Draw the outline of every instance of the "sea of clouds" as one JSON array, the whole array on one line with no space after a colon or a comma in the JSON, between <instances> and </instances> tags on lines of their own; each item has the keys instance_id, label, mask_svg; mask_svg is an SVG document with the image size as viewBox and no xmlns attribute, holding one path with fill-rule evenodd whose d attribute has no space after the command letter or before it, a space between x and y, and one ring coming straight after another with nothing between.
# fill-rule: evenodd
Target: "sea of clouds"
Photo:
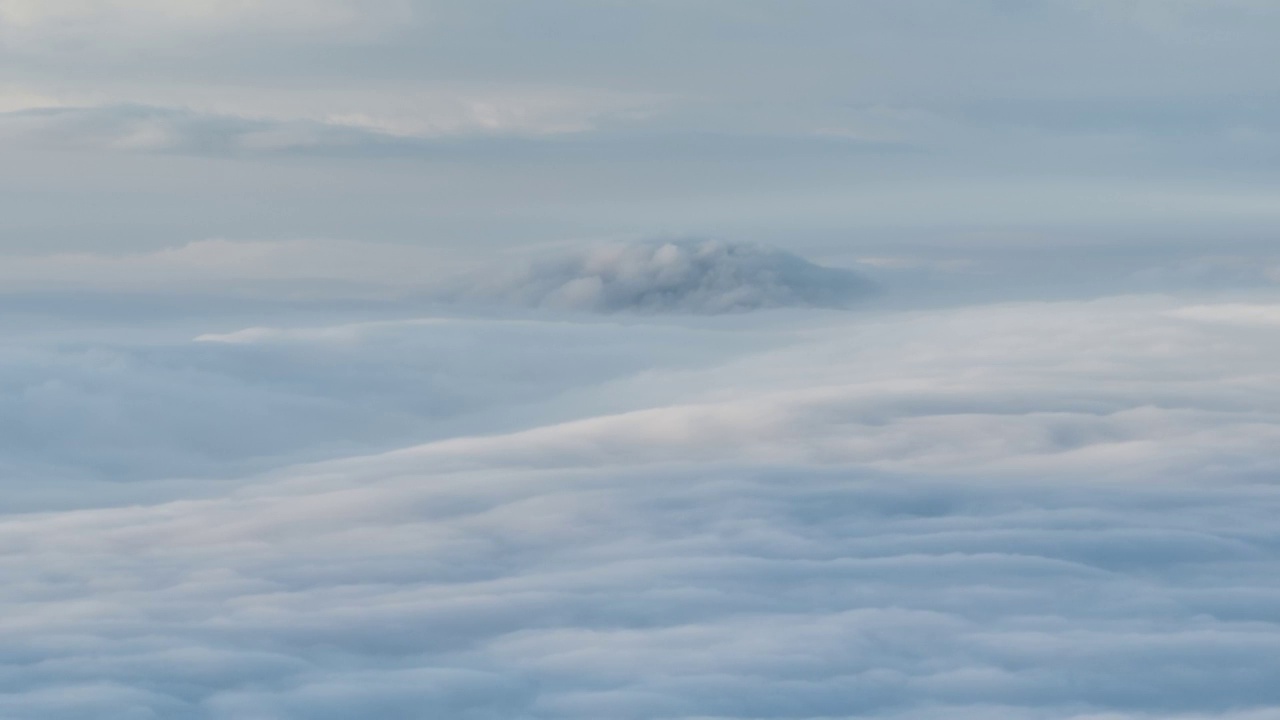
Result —
<instances>
[{"instance_id":1,"label":"sea of clouds","mask_svg":"<svg viewBox=\"0 0 1280 720\"><path fill-rule=\"evenodd\" d=\"M1280 295L1264 287L1233 295L1151 293L903 307L875 301L866 275L761 247L713 241L602 244L458 279L401 249L357 254L339 243L304 252L224 243L121 258L54 256L24 259L32 286L59 282L72 299L34 298L12 269L11 298L25 310L6 319L0 345L0 457L7 508L0 521L0 717L23 720L511 719L746 719L1275 720L1280 714L1274 659L1280 654L1280 368ZM69 303L126 288L169 312L67 313ZM180 292L187 265L207 267L214 278Z\"/></svg>"}]
</instances>

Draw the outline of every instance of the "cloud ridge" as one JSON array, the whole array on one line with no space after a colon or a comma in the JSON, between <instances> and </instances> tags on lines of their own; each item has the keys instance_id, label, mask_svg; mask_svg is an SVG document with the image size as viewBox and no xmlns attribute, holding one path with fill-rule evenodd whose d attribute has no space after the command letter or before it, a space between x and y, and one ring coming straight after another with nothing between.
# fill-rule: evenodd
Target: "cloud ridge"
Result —
<instances>
[{"instance_id":1,"label":"cloud ridge","mask_svg":"<svg viewBox=\"0 0 1280 720\"><path fill-rule=\"evenodd\" d=\"M535 307L572 311L713 314L786 307L845 307L873 292L872 284L851 270L817 265L794 254L754 244L707 240L670 240L601 244L572 255L536 263L482 291L493 297Z\"/></svg>"}]
</instances>

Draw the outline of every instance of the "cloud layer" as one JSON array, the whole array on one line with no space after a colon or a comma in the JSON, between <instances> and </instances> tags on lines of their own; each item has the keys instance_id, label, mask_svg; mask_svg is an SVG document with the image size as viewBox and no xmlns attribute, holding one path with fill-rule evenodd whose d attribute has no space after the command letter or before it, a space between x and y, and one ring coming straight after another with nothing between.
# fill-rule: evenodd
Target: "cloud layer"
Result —
<instances>
[{"instance_id":1,"label":"cloud layer","mask_svg":"<svg viewBox=\"0 0 1280 720\"><path fill-rule=\"evenodd\" d=\"M729 0L638 2L491 0L0 0L0 679L0 720L853 720L1280 720L1280 370L1276 187L1280 187L1280 5L1272 0ZM727 239L565 243L566 237Z\"/></svg>"},{"instance_id":2,"label":"cloud layer","mask_svg":"<svg viewBox=\"0 0 1280 720\"><path fill-rule=\"evenodd\" d=\"M7 246L83 248L105 233L121 249L140 238L354 236L379 240L498 237L509 245L567 237L679 235L789 239L844 233L866 236L905 226L925 240L947 224L972 229L1068 226L1113 221L1186 233L1189 221L1231 221L1274 229L1280 108L1272 64L1279 13L1264 1L1029 0L1013 9L1006 2L807 2L802 10L777 0L681 4L422 0L185 0L0 0L0 110L0 142L7 154L0 183L22 196L0 218ZM1196 240L1209 248L1224 240L1217 231Z\"/></svg>"},{"instance_id":3,"label":"cloud layer","mask_svg":"<svg viewBox=\"0 0 1280 720\"><path fill-rule=\"evenodd\" d=\"M243 369L224 380L257 391L310 384L362 425L361 405L429 417L450 391L474 419L441 426L468 431L403 449L272 469L195 499L155 499L128 506L0 517L3 715L16 718L390 718L428 714L464 718L922 718L1271 720L1280 701L1270 660L1280 649L1280 540L1275 531L1279 430L1274 334L1257 330L1277 313L1274 297L1226 305L1152 297L860 314L794 311L755 316L631 318L626 322L443 320L250 330L205 335L189 347L184 363ZM223 419L269 438L287 412ZM207 377L174 373L168 382L206 388ZM139 419L142 428L172 425L175 419ZM566 382L545 386L557 367Z\"/></svg>"},{"instance_id":4,"label":"cloud layer","mask_svg":"<svg viewBox=\"0 0 1280 720\"><path fill-rule=\"evenodd\" d=\"M549 258L477 259L417 246L307 240L264 242L209 240L151 252L116 255L81 253L11 257L0 274L8 292L99 290L173 294L192 293L307 298L394 297L415 296L447 303L466 302L588 312L715 313L798 306L845 307L872 294L874 285L851 270L819 266L784 251L750 244L713 241L599 243L555 253Z\"/></svg>"}]
</instances>

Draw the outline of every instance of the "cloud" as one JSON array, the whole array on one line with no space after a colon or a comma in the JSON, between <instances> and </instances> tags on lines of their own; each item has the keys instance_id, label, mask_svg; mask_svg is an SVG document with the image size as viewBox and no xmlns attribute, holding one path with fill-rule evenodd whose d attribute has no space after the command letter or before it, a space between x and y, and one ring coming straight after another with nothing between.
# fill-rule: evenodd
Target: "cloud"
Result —
<instances>
[{"instance_id":1,"label":"cloud","mask_svg":"<svg viewBox=\"0 0 1280 720\"><path fill-rule=\"evenodd\" d=\"M413 246L307 239L256 242L211 239L145 252L110 254L85 252L8 256L0 276L0 282L9 293L91 290L179 294L195 293L338 297L372 295L419 290L458 270L460 262L455 253Z\"/></svg>"},{"instance_id":2,"label":"cloud","mask_svg":"<svg viewBox=\"0 0 1280 720\"><path fill-rule=\"evenodd\" d=\"M5 195L0 270L0 719L327 720L439 717L467 720L849 720L1278 720L1280 640L1280 337L1274 249L1276 118L1276 5L1257 0L842 1L618 2L475 0L0 0L0 185ZM539 245L560 237L652 237L671 228L705 240ZM891 292L867 303L875 279Z\"/></svg>"},{"instance_id":3,"label":"cloud","mask_svg":"<svg viewBox=\"0 0 1280 720\"><path fill-rule=\"evenodd\" d=\"M566 310L601 312L672 312L717 313L792 306L843 307L872 293L872 285L852 271L819 266L787 252L753 245L711 241L634 242L600 245L566 257L535 263L523 272L487 285L481 284L474 293L534 306Z\"/></svg>"},{"instance_id":4,"label":"cloud","mask_svg":"<svg viewBox=\"0 0 1280 720\"><path fill-rule=\"evenodd\" d=\"M1220 303L1211 305L1192 306L1181 308L1170 313L1176 317L1211 323L1220 323L1262 327L1280 325L1280 307L1268 304Z\"/></svg>"},{"instance_id":5,"label":"cloud","mask_svg":"<svg viewBox=\"0 0 1280 720\"><path fill-rule=\"evenodd\" d=\"M0 282L11 293L87 290L299 298L390 298L412 296L447 304L472 303L593 312L663 312L714 313L797 306L844 307L871 294L873 285L850 270L819 266L783 251L750 244L708 241L596 243L531 260L485 261L428 247L325 240L252 242L220 240L199 241L149 252L118 255L79 253L9 257L0 273Z\"/></svg>"},{"instance_id":6,"label":"cloud","mask_svg":"<svg viewBox=\"0 0 1280 720\"><path fill-rule=\"evenodd\" d=\"M265 97L243 92L237 97L197 92L185 106L118 101L111 104L77 104L75 95L67 100L12 91L0 97L0 138L15 144L43 146L50 149L221 156L323 155L334 156L421 156L443 151L448 140L462 138L557 136L591 131L601 122L643 114L648 101L618 94L570 92L533 88L474 91L462 87L402 94L395 97L337 98L297 91L272 93Z\"/></svg>"},{"instance_id":7,"label":"cloud","mask_svg":"<svg viewBox=\"0 0 1280 720\"><path fill-rule=\"evenodd\" d=\"M425 205L448 221L467 213L478 226L506 216L531 199L505 187L556 189L556 200L532 212L564 234L687 232L725 236L764 226L777 233L944 223L984 226L1062 224L1115 219L1182 226L1169 212L1191 219L1275 220L1268 201L1277 143L1274 81L1255 59L1269 56L1276 14L1261 3L1138 3L1034 2L1015 12L1004 3L815 3L802 14L772 0L678 6L668 3L370 2L10 2L1 86L17 88L0 106L64 110L0 122L24 127L22 166L69 161L63 150L102 173L127 172L131 161L100 157L88 149L262 159L305 153L327 156L324 175L396 207L398 237L422 225ZM463 166L432 154L428 139L515 136L541 148L504 155L485 147L465 147ZM358 160L407 155L441 160L406 174L399 187L422 187L421 193L389 194ZM192 203L216 213L214 178L234 174L246 185L263 181L252 162L209 172L174 163L184 181L205 186ZM284 211L245 234L301 224ZM131 182L172 190L160 173L134 173ZM888 143L900 152L858 157L849 148ZM565 135L590 137L595 146L567 150L554 142ZM342 199L311 196L305 206L334 208ZM112 207L129 201L102 190L92 195ZM857 77L833 76L829 68L857 66ZM323 38L318 45L294 45L297 36ZM155 227L141 220L121 236ZM12 168L15 184L32 173ZM352 214L369 205L349 200Z\"/></svg>"},{"instance_id":8,"label":"cloud","mask_svg":"<svg viewBox=\"0 0 1280 720\"><path fill-rule=\"evenodd\" d=\"M608 408L593 401L574 398L574 393L654 364L700 365L723 357L741 345L731 338L676 328L635 328L626 332L549 321L439 318L288 329L262 328L192 336L155 329L104 328L93 336L11 332L0 348L0 469L7 478L7 507L23 509L136 499L217 487L253 471L289 463L392 448L407 443L489 429L518 427L552 417L574 417L582 407Z\"/></svg>"},{"instance_id":9,"label":"cloud","mask_svg":"<svg viewBox=\"0 0 1280 720\"><path fill-rule=\"evenodd\" d=\"M106 389L145 402L145 383L164 375L153 417L129 416L127 425L155 442L135 463L174 443L160 432L193 417L269 441L287 428L323 444L368 425L371 410L424 417L456 409L439 436L386 453L350 448L323 462L272 467L194 497L141 499L130 505L0 516L0 655L6 658L0 713L12 718L394 718L429 711L462 718L987 718L1075 720L1269 720L1280 703L1269 661L1280 649L1277 460L1275 337L1238 317L1270 317L1277 301L1258 294L1248 306L1141 297L900 312L828 313L795 310L752 316L647 315L619 320L566 315L535 322L455 318L214 332L185 347L117 337L114 360L98 351L92 365L118 374L71 381L55 366L69 418L100 402ZM275 402L278 392L321 399L349 415L333 436ZM175 401L185 396L223 399L235 413ZM106 504L107 492L84 482L79 491ZM133 372L119 356L147 359Z\"/></svg>"},{"instance_id":10,"label":"cloud","mask_svg":"<svg viewBox=\"0 0 1280 720\"><path fill-rule=\"evenodd\" d=\"M188 111L142 106L115 106L111 107L46 107L18 110L0 116L0 131L9 141L32 142L55 148L68 149L217 155L286 150L372 142L375 138L351 129L307 122L279 123L226 116L204 115Z\"/></svg>"}]
</instances>

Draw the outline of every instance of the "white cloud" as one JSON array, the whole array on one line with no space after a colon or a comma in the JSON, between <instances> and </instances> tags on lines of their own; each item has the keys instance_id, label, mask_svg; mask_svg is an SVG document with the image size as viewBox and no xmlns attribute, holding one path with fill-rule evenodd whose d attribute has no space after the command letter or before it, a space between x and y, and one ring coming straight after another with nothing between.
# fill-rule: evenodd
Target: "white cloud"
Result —
<instances>
[{"instance_id":1,"label":"white cloud","mask_svg":"<svg viewBox=\"0 0 1280 720\"><path fill-rule=\"evenodd\" d=\"M527 87L489 88L448 87L444 88L391 88L362 92L337 93L298 89L261 91L248 88L200 88L164 98L128 89L48 95L14 88L0 95L0 138L10 143L59 149L181 153L203 155L248 155L287 151L354 153L421 152L429 141L473 137L537 137L582 133L595 129L600 123L650 113L657 102L652 98L586 90Z\"/></svg>"},{"instance_id":2,"label":"white cloud","mask_svg":"<svg viewBox=\"0 0 1280 720\"><path fill-rule=\"evenodd\" d=\"M0 129L5 247L0 250L0 718L19 720L333 720L429 717L516 720L1280 720L1280 484L1280 383L1274 194L1276 5L1265 0L664 2L381 0L0 0ZM762 239L830 264L749 243L685 241L538 246L554 237L648 237L669 232ZM958 298L1099 298L957 307ZM865 304L868 276L887 291Z\"/></svg>"},{"instance_id":3,"label":"white cloud","mask_svg":"<svg viewBox=\"0 0 1280 720\"><path fill-rule=\"evenodd\" d=\"M94 333L33 330L5 335L0 349L0 472L9 479L7 505L11 509L146 497L150 493L187 492L200 484L228 482L252 469L392 447L432 437L448 437L484 428L510 428L612 406L572 396L576 390L657 364L706 363L739 347L732 338L677 328L650 327L621 331L549 321L460 320L429 318L288 329L257 328L192 336L179 329L116 326L110 318ZM215 310L179 311L179 317L218 317ZM161 294L147 302L166 304L172 299ZM215 326L235 320L208 320Z\"/></svg>"},{"instance_id":4,"label":"white cloud","mask_svg":"<svg viewBox=\"0 0 1280 720\"><path fill-rule=\"evenodd\" d=\"M1191 306L1172 311L1173 316L1202 322L1262 326L1280 325L1280 306L1268 304L1226 303L1222 304Z\"/></svg>"},{"instance_id":5,"label":"white cloud","mask_svg":"<svg viewBox=\"0 0 1280 720\"><path fill-rule=\"evenodd\" d=\"M129 351L148 365L127 374L148 383L163 369L170 408L181 387L243 408L210 417L209 428L234 426L268 440L290 425L319 440L314 426L272 404L272 389L309 390L351 413L337 433L367 424L369 408L431 415L453 389L462 410L488 407L465 434L399 450L280 468L194 499L0 517L0 653L10 658L1 708L7 717L385 718L431 710L462 718L925 718L1267 720L1280 703L1269 661L1279 650L1275 471L1280 470L1274 337L1250 325L1204 321L1233 308L1152 297L903 312L813 313L628 319L626 323L458 319L259 329L159 351L152 340ZM64 397L82 413L102 386L140 395L120 378L81 382L87 393ZM197 403L136 425L151 433L207 412Z\"/></svg>"}]
</instances>

